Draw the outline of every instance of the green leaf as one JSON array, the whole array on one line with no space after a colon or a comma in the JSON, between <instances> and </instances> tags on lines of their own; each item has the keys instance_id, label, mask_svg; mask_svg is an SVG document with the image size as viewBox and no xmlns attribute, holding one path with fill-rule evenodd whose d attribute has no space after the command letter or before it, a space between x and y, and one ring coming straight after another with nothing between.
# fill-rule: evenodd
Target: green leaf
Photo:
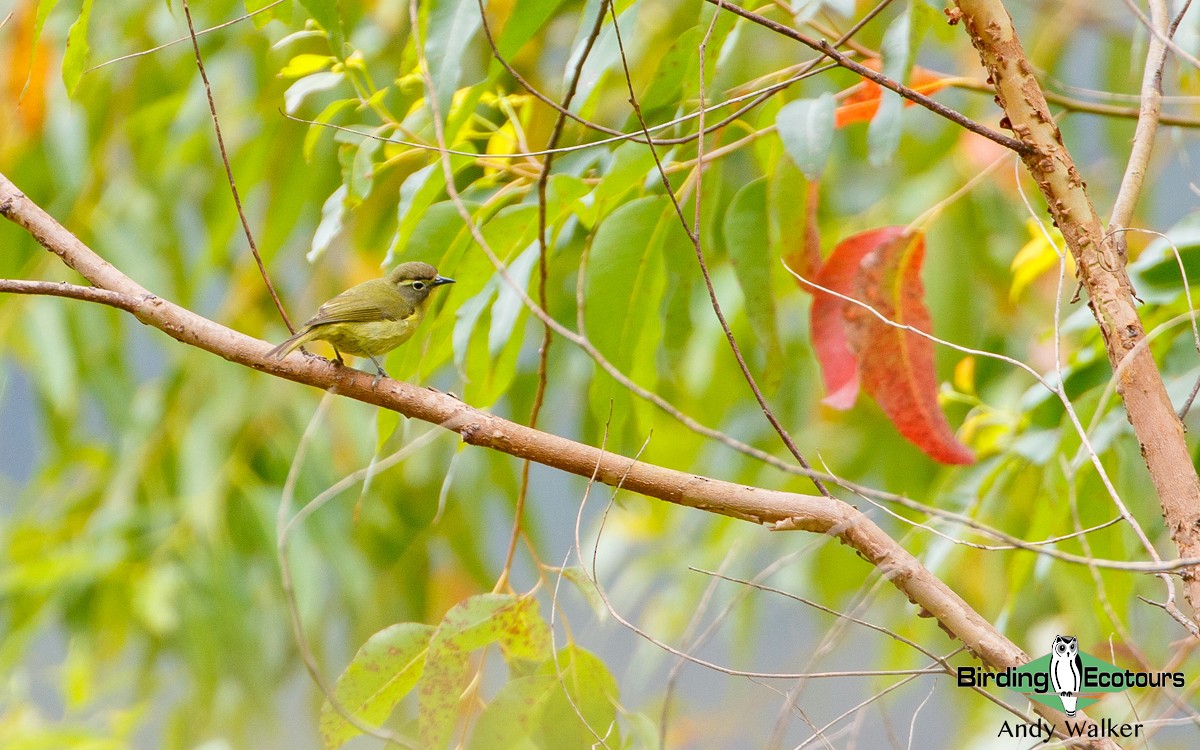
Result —
<instances>
[{"instance_id":1,"label":"green leaf","mask_svg":"<svg viewBox=\"0 0 1200 750\"><path fill-rule=\"evenodd\" d=\"M545 709L556 693L560 693L562 689L554 675L538 674L511 680L505 684L480 715L467 745L467 750L492 750L499 747L508 750L542 750L545 746L538 742L539 731Z\"/></svg>"},{"instance_id":2,"label":"green leaf","mask_svg":"<svg viewBox=\"0 0 1200 750\"><path fill-rule=\"evenodd\" d=\"M510 339L521 314L525 309L524 303L520 295L508 284L501 281L496 301L492 307L491 322L488 338L488 350L491 357L496 357ZM539 245L535 240L508 267L508 274L520 289L527 290L529 286L530 275L538 260L539 254Z\"/></svg>"},{"instance_id":3,"label":"green leaf","mask_svg":"<svg viewBox=\"0 0 1200 750\"><path fill-rule=\"evenodd\" d=\"M340 12L338 6L338 0L299 0L301 5L326 33L331 51L339 58L343 58L345 38Z\"/></svg>"},{"instance_id":4,"label":"green leaf","mask_svg":"<svg viewBox=\"0 0 1200 750\"><path fill-rule=\"evenodd\" d=\"M496 39L497 47L504 58L509 61L545 24L559 7L563 5L564 0L524 0L519 5L515 3L510 15Z\"/></svg>"},{"instance_id":5,"label":"green leaf","mask_svg":"<svg viewBox=\"0 0 1200 750\"><path fill-rule=\"evenodd\" d=\"M671 46L658 63L651 81L640 96L640 106L644 112L651 112L657 108L677 106L682 91L685 86L696 80L698 68L697 48L707 32L707 23L691 27L674 39Z\"/></svg>"},{"instance_id":6,"label":"green leaf","mask_svg":"<svg viewBox=\"0 0 1200 750\"><path fill-rule=\"evenodd\" d=\"M424 671L428 652L435 629L431 626L418 623L401 623L389 627L371 636L356 654L344 672L339 677L333 692L339 703L353 715L369 725L380 725L388 718L398 703L414 688ZM337 748L361 733L326 701L321 707L320 730L326 748Z\"/></svg>"},{"instance_id":7,"label":"green leaf","mask_svg":"<svg viewBox=\"0 0 1200 750\"><path fill-rule=\"evenodd\" d=\"M661 377L675 379L678 375L678 366L683 360L693 328L691 305L693 292L700 275L693 245L683 232L673 232L665 236L661 253L666 271L666 282L660 309L663 330L658 358L658 369Z\"/></svg>"},{"instance_id":8,"label":"green leaf","mask_svg":"<svg viewBox=\"0 0 1200 750\"><path fill-rule=\"evenodd\" d=\"M631 189L640 188L650 171L655 169L654 157L644 145L630 142L625 142L613 151L610 161L603 167L601 180L592 194L594 207L598 213L597 218L608 210L607 203L614 201ZM590 226L595 224L596 218L584 222Z\"/></svg>"},{"instance_id":9,"label":"green leaf","mask_svg":"<svg viewBox=\"0 0 1200 750\"><path fill-rule=\"evenodd\" d=\"M88 61L89 49L87 38L90 16L94 0L84 0L79 16L71 26L68 32L67 47L63 58L62 69L63 80L69 96L74 96ZM42 8L39 8L38 29L45 20L42 16ZM47 14L51 8L45 8Z\"/></svg>"},{"instance_id":10,"label":"green leaf","mask_svg":"<svg viewBox=\"0 0 1200 750\"><path fill-rule=\"evenodd\" d=\"M349 182L349 196L360 202L368 197L374 184L375 168L375 156L383 143L377 138L366 137L362 139L355 153L351 171L351 178ZM391 127L383 126L372 132L376 135L380 135Z\"/></svg>"},{"instance_id":11,"label":"green leaf","mask_svg":"<svg viewBox=\"0 0 1200 750\"><path fill-rule=\"evenodd\" d=\"M547 626L537 613L537 603L533 598L498 594L486 594L473 597L457 605L448 612L430 642L425 674L419 687L419 705L418 728L423 747L444 747L457 718L457 704L469 677L469 652L498 642L508 658L522 660L542 660L548 656L549 634Z\"/></svg>"},{"instance_id":12,"label":"green leaf","mask_svg":"<svg viewBox=\"0 0 1200 750\"><path fill-rule=\"evenodd\" d=\"M835 120L835 103L831 94L825 93L815 99L803 99L790 102L780 109L776 117L776 127L787 154L809 180L819 179L824 170L832 144Z\"/></svg>"},{"instance_id":13,"label":"green leaf","mask_svg":"<svg viewBox=\"0 0 1200 750\"><path fill-rule=\"evenodd\" d=\"M298 80L287 89L284 94L285 104L285 111L290 114L294 114L300 107L309 95L317 92L329 90L340 85L345 77L344 73L324 72L307 76Z\"/></svg>"},{"instance_id":14,"label":"green leaf","mask_svg":"<svg viewBox=\"0 0 1200 750\"><path fill-rule=\"evenodd\" d=\"M561 572L563 578L573 584L587 602L598 620L603 621L608 618L610 613L602 597L597 589L597 585L591 579L582 567L577 565L563 568Z\"/></svg>"},{"instance_id":15,"label":"green leaf","mask_svg":"<svg viewBox=\"0 0 1200 750\"><path fill-rule=\"evenodd\" d=\"M265 27L273 20L279 20L285 23L291 23L293 3L287 2L273 4L276 0L244 0L244 5L248 14L251 14L251 19L256 29L261 29Z\"/></svg>"},{"instance_id":16,"label":"green leaf","mask_svg":"<svg viewBox=\"0 0 1200 750\"><path fill-rule=\"evenodd\" d=\"M561 684L546 704L541 730L541 746L547 748L586 748L598 746L598 737L603 738L608 747L621 747L616 708L619 695L616 681L604 663L592 653L576 646L569 646L558 651L557 659L548 662L540 669L541 673L556 676Z\"/></svg>"},{"instance_id":17,"label":"green leaf","mask_svg":"<svg viewBox=\"0 0 1200 750\"><path fill-rule=\"evenodd\" d=\"M648 196L623 204L607 217L598 229L592 246L585 292L585 317L589 338L614 365L627 371L633 360L634 351L639 347L647 310L658 300L648 299L652 280L661 277L661 263L656 250L663 237L659 224L669 203L666 196Z\"/></svg>"},{"instance_id":18,"label":"green leaf","mask_svg":"<svg viewBox=\"0 0 1200 750\"><path fill-rule=\"evenodd\" d=\"M313 237L310 251L306 254L306 259L311 263L319 259L342 229L346 210L345 205L348 190L346 185L341 185L331 194L322 207L322 217Z\"/></svg>"},{"instance_id":19,"label":"green leaf","mask_svg":"<svg viewBox=\"0 0 1200 750\"><path fill-rule=\"evenodd\" d=\"M395 258L406 254L419 224L425 221L429 209L445 190L445 174L440 161L435 162L415 171L405 179L400 188L397 209L398 227L383 264L390 265ZM451 169L456 174L474 162L469 156L451 156ZM453 211L453 216L450 220L460 226L462 222L454 205L448 202L443 204Z\"/></svg>"},{"instance_id":20,"label":"green leaf","mask_svg":"<svg viewBox=\"0 0 1200 750\"><path fill-rule=\"evenodd\" d=\"M912 67L921 28L912 24L911 7L893 21L885 32L881 45L882 63L882 74L896 81L906 82ZM870 123L868 131L869 161L875 166L881 166L890 162L899 146L901 131L902 98L894 92L881 88L880 107Z\"/></svg>"},{"instance_id":21,"label":"green leaf","mask_svg":"<svg viewBox=\"0 0 1200 750\"><path fill-rule=\"evenodd\" d=\"M310 164L315 149L321 135L326 132L333 132L332 129L324 126L342 111L357 104L357 99L341 99L331 103L314 119L314 123L320 123L310 125L305 137L302 149L305 162Z\"/></svg>"},{"instance_id":22,"label":"green leaf","mask_svg":"<svg viewBox=\"0 0 1200 750\"><path fill-rule=\"evenodd\" d=\"M467 53L481 26L481 20L477 0L438 0L431 9L425 43L425 51L442 118L448 119L451 101L461 82Z\"/></svg>"},{"instance_id":23,"label":"green leaf","mask_svg":"<svg viewBox=\"0 0 1200 750\"><path fill-rule=\"evenodd\" d=\"M745 310L756 337L766 351L765 375L777 384L782 372L782 352L777 325L775 301L771 279L771 269L775 266L769 255L769 221L766 210L767 198L767 177L762 177L742 187L735 195L727 211L722 227L725 244L743 293Z\"/></svg>"},{"instance_id":24,"label":"green leaf","mask_svg":"<svg viewBox=\"0 0 1200 750\"><path fill-rule=\"evenodd\" d=\"M467 748L471 750L487 750L491 748L516 748L531 750L558 748L622 747L616 721L617 684L605 665L590 653L576 647L568 647L561 650L554 659L547 659L536 674L512 680L504 686L480 716ZM604 745L600 744L597 738L604 738Z\"/></svg>"}]
</instances>

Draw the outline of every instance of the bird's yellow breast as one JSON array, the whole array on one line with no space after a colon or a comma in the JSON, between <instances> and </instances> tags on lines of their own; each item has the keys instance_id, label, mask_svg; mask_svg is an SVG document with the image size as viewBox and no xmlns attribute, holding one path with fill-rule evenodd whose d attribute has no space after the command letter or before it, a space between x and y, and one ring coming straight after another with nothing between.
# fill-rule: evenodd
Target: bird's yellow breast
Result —
<instances>
[{"instance_id":1,"label":"bird's yellow breast","mask_svg":"<svg viewBox=\"0 0 1200 750\"><path fill-rule=\"evenodd\" d=\"M362 322L346 322L332 323L318 327L313 337L333 344L339 351L358 356L378 356L386 353L406 342L412 336L424 317L424 306L419 306L414 314L402 320Z\"/></svg>"}]
</instances>

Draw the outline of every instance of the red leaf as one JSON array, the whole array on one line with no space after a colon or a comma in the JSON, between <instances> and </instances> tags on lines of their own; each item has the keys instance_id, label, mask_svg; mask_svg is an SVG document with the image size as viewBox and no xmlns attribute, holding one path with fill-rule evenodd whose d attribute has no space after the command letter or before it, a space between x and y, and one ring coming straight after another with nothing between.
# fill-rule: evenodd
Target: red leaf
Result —
<instances>
[{"instance_id":1,"label":"red leaf","mask_svg":"<svg viewBox=\"0 0 1200 750\"><path fill-rule=\"evenodd\" d=\"M848 302L808 285L801 285L815 295L810 319L812 344L820 364L827 395L822 403L837 409L846 410L853 406L859 390L859 371L855 356L850 348L846 333L845 316ZM839 243L811 280L822 287L847 296L856 295L856 281L863 259L881 245L904 235L905 227L885 227L851 236Z\"/></svg>"},{"instance_id":2,"label":"red leaf","mask_svg":"<svg viewBox=\"0 0 1200 750\"><path fill-rule=\"evenodd\" d=\"M927 338L884 322L862 306L843 303L845 332L856 359L862 385L888 416L901 434L935 460L949 464L974 463L975 455L958 441L938 405L933 343ZM931 318L924 304L924 290L920 275L925 250L924 237L919 233L907 234L904 227L891 227L854 236L838 247L855 242L855 253L861 260L853 280L856 287L854 295L890 320L929 333L932 329ZM867 237L875 241L864 253ZM814 302L814 324L817 310Z\"/></svg>"}]
</instances>

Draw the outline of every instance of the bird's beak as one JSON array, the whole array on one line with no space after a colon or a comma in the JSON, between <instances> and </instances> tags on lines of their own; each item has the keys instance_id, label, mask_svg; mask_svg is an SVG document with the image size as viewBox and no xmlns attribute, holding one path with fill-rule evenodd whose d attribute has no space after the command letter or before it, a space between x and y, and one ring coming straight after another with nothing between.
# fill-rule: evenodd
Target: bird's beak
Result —
<instances>
[{"instance_id":1,"label":"bird's beak","mask_svg":"<svg viewBox=\"0 0 1200 750\"><path fill-rule=\"evenodd\" d=\"M456 283L454 279L449 278L438 275L431 282L431 286L438 286L446 284L451 284Z\"/></svg>"}]
</instances>

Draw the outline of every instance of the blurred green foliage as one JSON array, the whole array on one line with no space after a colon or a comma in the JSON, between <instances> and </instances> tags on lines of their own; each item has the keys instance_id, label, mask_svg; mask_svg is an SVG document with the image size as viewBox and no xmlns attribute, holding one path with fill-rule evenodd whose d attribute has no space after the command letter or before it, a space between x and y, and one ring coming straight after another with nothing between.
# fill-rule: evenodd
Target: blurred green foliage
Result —
<instances>
[{"instance_id":1,"label":"blurred green foliage","mask_svg":"<svg viewBox=\"0 0 1200 750\"><path fill-rule=\"evenodd\" d=\"M296 449L321 395L185 347L115 311L57 298L0 297L0 418L12 449L0 465L0 747L303 747L356 734L326 712L295 648L275 554L275 513ZM458 280L414 339L387 359L392 376L456 392L473 405L526 422L535 391L540 325L475 245L448 193L418 56L429 62L456 185L485 238L532 296L537 290L537 170L556 113L521 88L490 51L475 0L419 2L422 45L416 44L406 2L215 0L192 7L198 29L266 9L199 38L238 188L263 259L294 321L320 301L400 260L424 259ZM554 599L555 570L571 547L583 483L534 467L526 529L544 568L520 551L513 584L536 598L487 598L502 567L519 479L516 460L460 446L447 434L309 517L291 543L300 619L328 682L353 662L338 689L381 696L364 718L435 746L554 748L655 746L671 658L613 623L580 567L571 567ZM939 347L944 409L981 461L967 468L940 468L903 440L869 401L845 413L826 410L807 340L809 302L779 261L800 248L806 181L789 157L809 137L828 143L818 224L825 249L857 230L912 221L1000 155L932 114L886 99L873 125L791 132L787 150L773 126L787 101L824 101L856 83L840 70L797 83L706 136L699 232L719 300L771 405L810 459L849 480L958 512L1032 542L1104 523L1117 515L1059 401L1013 366ZM240 331L278 342L285 334L239 227L191 48L187 41L94 69L97 64L174 41L187 31L178 2L0 0L5 109L18 114L0 129L0 170L112 264L154 292ZM749 392L715 320L695 257L647 148L567 121L559 154L547 189L548 312L572 329L579 320L597 349L625 375L703 424L786 458ZM703 651L707 659L769 671L924 668L924 656L803 609L723 584L711 603L691 565L749 576L788 552L802 551L772 582L880 623L941 653L952 650L942 634L841 546L625 497L605 523L598 570L615 605L660 639L678 645L727 608L733 614ZM990 540L959 525L893 506L872 514L982 614L1034 655L1058 632L1077 633L1084 650L1159 669L1182 631L1135 596L1164 597L1157 578L952 543L911 523L979 543ZM615 3L635 93L662 146L657 151L689 221L697 194L695 118L701 94L698 44L707 36L704 96L709 103L743 95L789 76L808 51L703 2L622 0ZM1053 370L1054 268L1013 296L1011 260L1027 239L1026 212L1007 166L951 203L930 228L925 283L937 335ZM702 437L620 384L569 341L552 343L543 428L650 462L748 484L808 492L812 486ZM1062 378L1107 472L1167 558L1174 555L1118 399L1103 393L1111 375L1087 310L1064 306ZM559 99L601 6L596 0L492 0L486 12L498 50L537 88ZM1038 2L1017 19L1034 61L1049 77L1101 89L1136 90L1140 61L1130 57L1129 26L1073 5L1043 24ZM670 713L668 747L710 747L766 744L782 702L771 688L689 667ZM294 488L298 503L416 439L428 428L340 399L316 429ZM980 77L975 51L922 0L895 4L856 37L902 74L912 59L946 73ZM573 113L613 130L637 134L611 17L584 63ZM1062 128L1100 205L1115 191L1132 124L1072 115ZM964 691L941 690L922 721L930 746L960 747L991 733L1004 712ZM1176 318L1188 305L1168 243L1155 241L1135 264L1148 329ZM366 654L401 633L400 654L460 650L439 685L393 660L391 692L354 682ZM0 276L79 281L13 226L0 224ZM1200 373L1187 323L1176 320L1152 342L1177 404ZM1150 220L1172 222L1190 284L1196 266L1196 221L1165 187L1150 183L1143 205ZM880 676L797 693L803 710L828 718L892 683ZM1054 546L1103 559L1142 559L1131 531L1121 523ZM869 3L808 2L795 18L844 29ZM900 690L865 721L880 732L892 709L906 722L927 688ZM951 88L938 97L974 117L996 121L989 97ZM594 489L583 522L583 563L589 570L604 492ZM800 719L783 723L785 737L804 739L810 731ZM1149 716L1164 710L1157 696L1135 692ZM1196 76L1171 74L1170 85L1190 92ZM462 675L477 680L460 707Z\"/></svg>"}]
</instances>

